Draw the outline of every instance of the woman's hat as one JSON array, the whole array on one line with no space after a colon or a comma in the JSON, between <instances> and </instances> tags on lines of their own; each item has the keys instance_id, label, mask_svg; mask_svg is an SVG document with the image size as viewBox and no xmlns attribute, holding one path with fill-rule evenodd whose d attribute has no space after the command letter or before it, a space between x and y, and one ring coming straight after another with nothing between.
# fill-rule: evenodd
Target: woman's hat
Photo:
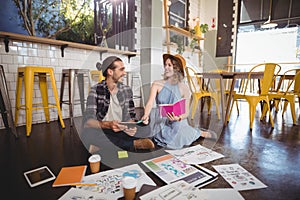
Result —
<instances>
[{"instance_id":1,"label":"woman's hat","mask_svg":"<svg viewBox=\"0 0 300 200\"><path fill-rule=\"evenodd\" d=\"M163 54L163 60L164 64L165 62L168 58L172 58L176 60L177 61L179 65L180 71L184 77L184 69L186 66L186 62L184 58L179 54L174 55L168 54Z\"/></svg>"}]
</instances>

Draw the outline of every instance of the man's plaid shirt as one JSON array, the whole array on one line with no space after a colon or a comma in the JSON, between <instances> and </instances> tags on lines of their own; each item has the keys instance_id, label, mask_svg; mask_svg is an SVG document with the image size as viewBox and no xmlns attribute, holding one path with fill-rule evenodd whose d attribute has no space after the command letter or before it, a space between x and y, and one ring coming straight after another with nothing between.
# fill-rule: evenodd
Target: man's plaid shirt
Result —
<instances>
[{"instance_id":1,"label":"man's plaid shirt","mask_svg":"<svg viewBox=\"0 0 300 200\"><path fill-rule=\"evenodd\" d=\"M85 112L83 121L84 123L89 119L103 120L103 119L107 113L110 103L110 93L105 80L103 80L103 81L91 87L87 100L86 110ZM132 89L128 86L120 82L117 86L118 87L117 98L122 109L122 119L123 121L127 121L131 119L135 120L136 113L135 112L135 108L133 100L133 94Z\"/></svg>"}]
</instances>

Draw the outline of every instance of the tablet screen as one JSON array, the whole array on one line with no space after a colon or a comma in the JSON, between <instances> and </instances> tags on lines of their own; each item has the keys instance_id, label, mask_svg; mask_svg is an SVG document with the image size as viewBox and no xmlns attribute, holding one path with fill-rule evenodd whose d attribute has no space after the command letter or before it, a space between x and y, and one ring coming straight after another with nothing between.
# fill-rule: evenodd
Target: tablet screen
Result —
<instances>
[{"instance_id":1,"label":"tablet screen","mask_svg":"<svg viewBox=\"0 0 300 200\"><path fill-rule=\"evenodd\" d=\"M50 171L48 167L44 166L45 167L38 168L24 173L24 175L27 181L31 187L33 187L47 182L55 179L55 177L51 171Z\"/></svg>"}]
</instances>

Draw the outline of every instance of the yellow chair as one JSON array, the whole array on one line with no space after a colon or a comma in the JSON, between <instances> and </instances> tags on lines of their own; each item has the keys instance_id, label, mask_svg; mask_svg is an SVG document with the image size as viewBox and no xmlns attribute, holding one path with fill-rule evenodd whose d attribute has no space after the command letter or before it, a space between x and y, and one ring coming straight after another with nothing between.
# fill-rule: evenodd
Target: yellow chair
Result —
<instances>
[{"instance_id":1,"label":"yellow chair","mask_svg":"<svg viewBox=\"0 0 300 200\"><path fill-rule=\"evenodd\" d=\"M90 73L92 81L96 82L100 82L105 79L105 78L102 73L102 71L96 70L90 70Z\"/></svg>"},{"instance_id":2,"label":"yellow chair","mask_svg":"<svg viewBox=\"0 0 300 200\"><path fill-rule=\"evenodd\" d=\"M236 92L233 96L233 101L237 101L238 100L243 99L247 101L249 105L249 107L250 131L253 127L253 123L256 111L257 104L260 102L265 102L267 106L267 112L269 112L269 119L272 126L273 127L274 127L274 123L271 115L270 108L269 98L268 94L272 84L275 78L278 74L281 69L281 66L275 63L262 63L264 64L259 64L253 67L250 71L247 79L240 88L240 90ZM258 80L256 79L251 78L252 76L255 72L263 72L263 78ZM231 114L232 110L233 105L232 105L230 111Z\"/></svg>"},{"instance_id":3,"label":"yellow chair","mask_svg":"<svg viewBox=\"0 0 300 200\"><path fill-rule=\"evenodd\" d=\"M199 100L203 98L204 97L208 97L212 98L215 102L216 106L216 110L218 117L219 120L220 118L220 114L219 107L220 103L218 93L213 91L209 91L209 89L203 87L203 79L199 78L201 77L196 76L196 73L194 69L186 66L185 69L186 74L189 87L191 91L192 95L192 108L191 119L194 119L194 117L197 107ZM208 107L208 114L210 114L211 103L209 100Z\"/></svg>"},{"instance_id":4,"label":"yellow chair","mask_svg":"<svg viewBox=\"0 0 300 200\"><path fill-rule=\"evenodd\" d=\"M284 100L284 107L282 113L282 118L284 114L287 108L289 102L290 104L291 112L294 126L296 123L296 119L295 102L295 98L298 96L299 99L300 89L300 73L299 69L291 69L289 70L288 70L282 75L280 83L276 92L269 92L268 96L270 101L280 101Z\"/></svg>"},{"instance_id":5,"label":"yellow chair","mask_svg":"<svg viewBox=\"0 0 300 200\"><path fill-rule=\"evenodd\" d=\"M26 136L30 136L31 131L32 127L32 110L37 110L44 109L45 118L47 123L51 122L50 121L50 117L49 108L56 108L58 113L59 118L62 128L65 128L65 125L62 116L60 105L53 68L45 67L41 67L28 66L24 67L19 67L17 73L18 75L16 89L16 95L15 118L15 124L18 124L19 110L21 109L25 110L26 114ZM42 99L42 103L37 103L33 104L34 82L34 76L37 75L39 79L39 85ZM48 103L47 75L49 75L51 82L53 93L55 100L55 104ZM22 86L24 80L25 98L25 104L21 105Z\"/></svg>"}]
</instances>

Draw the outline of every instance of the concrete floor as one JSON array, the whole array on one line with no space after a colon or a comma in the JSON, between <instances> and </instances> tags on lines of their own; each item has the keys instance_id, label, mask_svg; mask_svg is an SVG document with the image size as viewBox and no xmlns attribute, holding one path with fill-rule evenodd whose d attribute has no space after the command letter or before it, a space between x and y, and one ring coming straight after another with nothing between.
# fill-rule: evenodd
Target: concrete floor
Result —
<instances>
[{"instance_id":1,"label":"concrete floor","mask_svg":"<svg viewBox=\"0 0 300 200\"><path fill-rule=\"evenodd\" d=\"M240 194L247 200L266 200L270 199L275 200L293 200L300 199L300 121L299 117L300 111L297 107L297 125L293 125L289 110L282 119L281 111L275 115L275 126L273 130L270 124L259 121L258 114L256 117L252 132L249 130L248 108L245 103L240 103L240 116L234 111L227 127L223 128L222 122L218 120L214 111L208 116L206 110L199 114L190 123L195 126L208 129L217 133L219 137L217 141L199 140L193 144L199 143L216 151L224 155L226 157L204 164L203 166L213 170L212 165L237 163L243 167L269 187L263 189L240 191ZM66 128L61 130L58 122L45 123L33 125L30 138L25 136L25 126L17 127L17 129L20 134L20 138L16 140L13 135L4 129L0 130L0 162L1 170L0 174L1 180L0 187L2 196L10 195L8 199L57 199L67 191L69 187L52 188L52 183L48 183L34 188L30 188L23 176L23 172L46 164L57 175L62 166L69 166L87 164L87 159L90 154L86 150L78 137L76 130L69 126L69 120L65 118ZM216 181L204 187L206 188L230 188L230 186L220 175ZM164 183L150 173L147 174L159 185ZM102 170L108 169L107 166L101 166ZM139 154L144 158L144 154ZM87 174L90 173L88 169Z\"/></svg>"}]
</instances>

